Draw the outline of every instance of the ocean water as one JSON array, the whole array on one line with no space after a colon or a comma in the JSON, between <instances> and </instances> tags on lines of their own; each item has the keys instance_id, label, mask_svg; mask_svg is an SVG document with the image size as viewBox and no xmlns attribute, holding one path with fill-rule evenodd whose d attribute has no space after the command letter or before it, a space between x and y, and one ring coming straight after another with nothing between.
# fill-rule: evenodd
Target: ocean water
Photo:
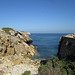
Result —
<instances>
[{"instance_id":1,"label":"ocean water","mask_svg":"<svg viewBox=\"0 0 75 75\"><path fill-rule=\"evenodd\" d=\"M37 46L38 54L37 55L32 58L34 59L52 59L53 56L57 56L58 51L59 39L62 38L60 37L68 34L70 33L33 33L29 36L34 40L32 44L36 46Z\"/></svg>"}]
</instances>

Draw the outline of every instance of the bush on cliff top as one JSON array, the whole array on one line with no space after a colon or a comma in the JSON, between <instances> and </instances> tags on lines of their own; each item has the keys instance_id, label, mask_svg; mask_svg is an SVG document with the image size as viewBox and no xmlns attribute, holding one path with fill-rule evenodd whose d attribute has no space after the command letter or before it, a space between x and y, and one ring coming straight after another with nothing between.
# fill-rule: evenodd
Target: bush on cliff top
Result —
<instances>
[{"instance_id":1,"label":"bush on cliff top","mask_svg":"<svg viewBox=\"0 0 75 75\"><path fill-rule=\"evenodd\" d=\"M2 31L3 29L6 33L11 35L9 31L11 30L14 31L13 28L2 28Z\"/></svg>"},{"instance_id":2,"label":"bush on cliff top","mask_svg":"<svg viewBox=\"0 0 75 75\"><path fill-rule=\"evenodd\" d=\"M30 71L26 71L21 75L30 75L31 72Z\"/></svg>"},{"instance_id":3,"label":"bush on cliff top","mask_svg":"<svg viewBox=\"0 0 75 75\"><path fill-rule=\"evenodd\" d=\"M71 62L64 60L60 60L56 57L55 57L51 60L49 60L44 66L43 64L40 66L38 75L75 75L75 61Z\"/></svg>"}]
</instances>

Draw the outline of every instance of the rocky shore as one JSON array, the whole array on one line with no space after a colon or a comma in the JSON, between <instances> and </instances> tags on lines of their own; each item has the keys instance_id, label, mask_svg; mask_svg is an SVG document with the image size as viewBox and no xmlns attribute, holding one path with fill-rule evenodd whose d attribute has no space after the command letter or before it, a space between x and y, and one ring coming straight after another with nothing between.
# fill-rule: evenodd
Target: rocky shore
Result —
<instances>
[{"instance_id":1,"label":"rocky shore","mask_svg":"<svg viewBox=\"0 0 75 75\"><path fill-rule=\"evenodd\" d=\"M67 36L62 36L59 43L58 54L58 59L57 57L53 57L53 59L51 60L37 60L39 59L32 60L32 58L31 57L36 55L37 53L36 47L30 44L34 41L29 37L30 33L28 32L26 32L16 31L11 28L1 28L0 31L0 75L25 75L22 73L26 73L24 72L29 71L30 73L30 75L70 75L68 74L73 75L75 75L75 65L74 67L75 63L75 60L74 60L71 60L70 58L70 63L69 60L59 60L62 59L66 58L70 56L71 57L73 56L73 59L74 59L75 55L75 34L65 35Z\"/></svg>"},{"instance_id":2,"label":"rocky shore","mask_svg":"<svg viewBox=\"0 0 75 75\"><path fill-rule=\"evenodd\" d=\"M52 60L49 60L41 65L39 68L38 75L75 75L75 34L69 34L71 35L62 36L59 43L58 53L58 57L53 57Z\"/></svg>"},{"instance_id":3,"label":"rocky shore","mask_svg":"<svg viewBox=\"0 0 75 75\"><path fill-rule=\"evenodd\" d=\"M30 33L28 32L26 32L16 31L11 28L3 28L1 29L0 30L0 75L22 75L22 73L24 73L26 71L31 71L31 75L36 74L38 73L38 69L40 65L40 60L33 60L29 57L36 55L37 53L37 49L36 51L35 46L31 45L31 44L33 40L30 38L29 37Z\"/></svg>"}]
</instances>

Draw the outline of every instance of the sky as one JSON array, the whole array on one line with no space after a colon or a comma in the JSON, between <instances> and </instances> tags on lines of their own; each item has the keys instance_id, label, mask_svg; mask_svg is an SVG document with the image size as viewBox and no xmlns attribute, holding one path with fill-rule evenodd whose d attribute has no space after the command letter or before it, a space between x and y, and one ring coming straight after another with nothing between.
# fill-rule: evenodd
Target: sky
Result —
<instances>
[{"instance_id":1,"label":"sky","mask_svg":"<svg viewBox=\"0 0 75 75\"><path fill-rule=\"evenodd\" d=\"M15 29L16 30L20 31L24 31L32 33L75 33L75 0L0 0L0 28L6 27L10 27Z\"/></svg>"}]
</instances>

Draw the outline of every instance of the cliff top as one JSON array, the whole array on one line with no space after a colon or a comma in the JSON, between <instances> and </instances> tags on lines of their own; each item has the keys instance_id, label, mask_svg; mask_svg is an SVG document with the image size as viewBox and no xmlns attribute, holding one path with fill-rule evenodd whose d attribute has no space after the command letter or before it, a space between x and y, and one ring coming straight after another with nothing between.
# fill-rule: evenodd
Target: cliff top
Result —
<instances>
[{"instance_id":1,"label":"cliff top","mask_svg":"<svg viewBox=\"0 0 75 75\"><path fill-rule=\"evenodd\" d=\"M63 37L71 38L75 39L75 33L72 33L74 34L70 34Z\"/></svg>"},{"instance_id":2,"label":"cliff top","mask_svg":"<svg viewBox=\"0 0 75 75\"><path fill-rule=\"evenodd\" d=\"M12 35L13 32L15 35L16 32L25 34L26 35L30 35L30 33L28 32L20 31L16 31L12 28L6 27L8 28L2 28L1 27L0 32L3 31L8 34L11 35Z\"/></svg>"}]
</instances>

